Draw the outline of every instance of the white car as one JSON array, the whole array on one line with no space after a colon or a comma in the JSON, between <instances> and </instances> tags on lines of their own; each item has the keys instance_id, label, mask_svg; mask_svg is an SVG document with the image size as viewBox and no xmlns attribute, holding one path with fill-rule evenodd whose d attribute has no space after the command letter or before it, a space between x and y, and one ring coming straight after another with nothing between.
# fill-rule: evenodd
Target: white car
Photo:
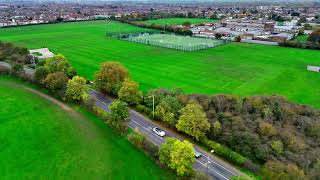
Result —
<instances>
[{"instance_id":1,"label":"white car","mask_svg":"<svg viewBox=\"0 0 320 180\"><path fill-rule=\"evenodd\" d=\"M155 127L152 129L154 133L161 137L164 137L165 136L165 132L161 129L157 127Z\"/></svg>"}]
</instances>

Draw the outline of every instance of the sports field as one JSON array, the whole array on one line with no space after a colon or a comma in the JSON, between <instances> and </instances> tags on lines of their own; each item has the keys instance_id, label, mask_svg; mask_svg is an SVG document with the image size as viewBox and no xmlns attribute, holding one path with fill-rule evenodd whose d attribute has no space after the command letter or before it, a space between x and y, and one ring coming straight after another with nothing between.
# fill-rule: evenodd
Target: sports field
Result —
<instances>
[{"instance_id":1,"label":"sports field","mask_svg":"<svg viewBox=\"0 0 320 180\"><path fill-rule=\"evenodd\" d=\"M132 78L140 83L142 90L159 87L171 88L178 87L189 93L199 93L214 94L223 93L239 95L269 95L276 94L288 97L290 100L320 108L320 74L305 70L307 65L320 65L320 51L287 48L261 45L239 43L233 43L200 51L186 52L119 40L105 36L107 30L120 32L132 31L137 32L145 30L125 24L114 22L96 21L98 22L87 22L34 26L4 29L0 29L0 40L10 41L31 48L49 47L54 53L63 53L82 76L92 79L100 64L105 61L118 61L124 64L129 70Z\"/></svg>"},{"instance_id":2,"label":"sports field","mask_svg":"<svg viewBox=\"0 0 320 180\"><path fill-rule=\"evenodd\" d=\"M211 19L199 18L164 18L166 19L161 19L151 20L143 21L149 24L154 24L152 23L164 25L180 25L186 22L190 22L192 24L196 24L212 22L217 22L218 20Z\"/></svg>"},{"instance_id":3,"label":"sports field","mask_svg":"<svg viewBox=\"0 0 320 180\"><path fill-rule=\"evenodd\" d=\"M116 135L100 120L93 115L82 110L75 110L59 105L29 89L30 86L23 85L18 81L8 77L0 76L0 153L0 173L1 179L84 179L82 180L94 179L174 179L173 175L161 169L148 157L134 147L124 138Z\"/></svg>"},{"instance_id":4,"label":"sports field","mask_svg":"<svg viewBox=\"0 0 320 180\"><path fill-rule=\"evenodd\" d=\"M216 47L226 43L223 42L225 41L212 39L198 38L187 36L183 36L171 34L172 35L166 34L145 34L137 36L126 38L123 40L151 45L155 46L168 48L180 50L185 51L194 51L199 50Z\"/></svg>"}]
</instances>

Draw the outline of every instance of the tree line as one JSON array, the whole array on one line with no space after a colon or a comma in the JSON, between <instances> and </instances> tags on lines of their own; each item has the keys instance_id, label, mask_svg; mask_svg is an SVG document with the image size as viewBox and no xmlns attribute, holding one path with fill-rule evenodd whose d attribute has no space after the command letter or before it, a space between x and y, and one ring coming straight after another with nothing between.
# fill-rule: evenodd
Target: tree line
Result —
<instances>
[{"instance_id":1,"label":"tree line","mask_svg":"<svg viewBox=\"0 0 320 180\"><path fill-rule=\"evenodd\" d=\"M137 26L142 28L153 29L157 30L164 31L172 32L177 34L190 36L193 34L189 27L190 26L186 26L170 25L166 25L156 24L154 23L150 24L145 22L139 21L131 21L119 19L118 21L132 25Z\"/></svg>"},{"instance_id":2,"label":"tree line","mask_svg":"<svg viewBox=\"0 0 320 180\"><path fill-rule=\"evenodd\" d=\"M307 42L302 42L290 41L286 41L279 43L280 46L289 47L298 48L307 49L320 50L320 29L318 29L314 31L308 36Z\"/></svg>"}]
</instances>

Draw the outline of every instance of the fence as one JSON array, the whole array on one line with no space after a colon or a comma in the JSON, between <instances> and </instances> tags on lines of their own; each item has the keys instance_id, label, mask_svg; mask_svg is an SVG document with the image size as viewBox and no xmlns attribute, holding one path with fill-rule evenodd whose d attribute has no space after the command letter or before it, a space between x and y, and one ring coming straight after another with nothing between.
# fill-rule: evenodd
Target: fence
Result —
<instances>
[{"instance_id":1,"label":"fence","mask_svg":"<svg viewBox=\"0 0 320 180\"><path fill-rule=\"evenodd\" d=\"M194 51L206 49L220 46L225 44L229 42L230 41L224 40L216 40L200 38L183 36L173 35L154 33L141 33L137 34L128 34L116 35L119 39L137 43L141 43L153 46L155 46L173 49L185 51Z\"/></svg>"}]
</instances>

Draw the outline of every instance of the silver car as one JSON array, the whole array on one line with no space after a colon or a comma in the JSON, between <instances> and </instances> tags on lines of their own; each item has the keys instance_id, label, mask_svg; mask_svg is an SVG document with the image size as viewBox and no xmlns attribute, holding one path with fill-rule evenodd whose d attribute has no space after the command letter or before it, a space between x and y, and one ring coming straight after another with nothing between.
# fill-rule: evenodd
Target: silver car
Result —
<instances>
[{"instance_id":1,"label":"silver car","mask_svg":"<svg viewBox=\"0 0 320 180\"><path fill-rule=\"evenodd\" d=\"M201 158L199 157L203 156L200 152L195 149L194 148L194 153L196 158Z\"/></svg>"},{"instance_id":2,"label":"silver car","mask_svg":"<svg viewBox=\"0 0 320 180\"><path fill-rule=\"evenodd\" d=\"M164 137L165 136L165 132L161 129L157 127L155 127L152 129L154 133L161 137Z\"/></svg>"}]
</instances>

